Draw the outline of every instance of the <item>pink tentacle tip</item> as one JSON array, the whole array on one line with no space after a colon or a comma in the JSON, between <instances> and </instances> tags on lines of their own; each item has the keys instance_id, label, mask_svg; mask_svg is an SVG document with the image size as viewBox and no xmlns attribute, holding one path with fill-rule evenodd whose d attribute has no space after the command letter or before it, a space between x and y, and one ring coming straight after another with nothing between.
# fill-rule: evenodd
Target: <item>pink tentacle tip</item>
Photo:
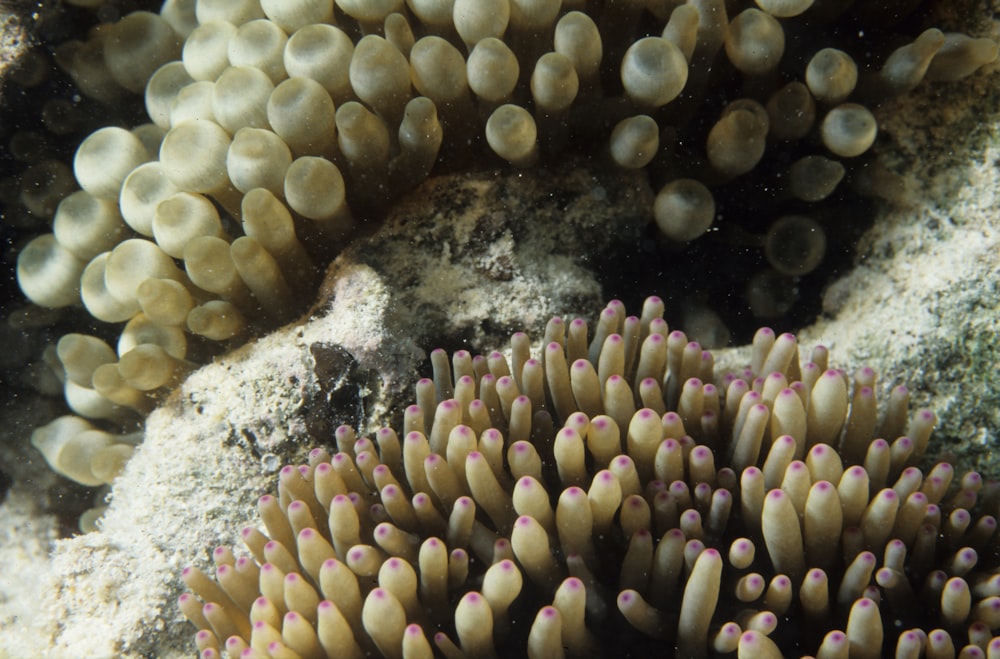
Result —
<instances>
[{"instance_id":1,"label":"pink tentacle tip","mask_svg":"<svg viewBox=\"0 0 1000 659\"><path fill-rule=\"evenodd\" d=\"M951 638L945 630L937 630L937 631L933 631L928 635L927 640L936 645L943 643L951 643ZM1000 640L999 638L993 640Z\"/></svg>"},{"instance_id":2,"label":"pink tentacle tip","mask_svg":"<svg viewBox=\"0 0 1000 659\"><path fill-rule=\"evenodd\" d=\"M681 540L685 539L684 533L679 529L674 528L668 531L665 537L668 536L675 539L681 539Z\"/></svg>"},{"instance_id":3,"label":"pink tentacle tip","mask_svg":"<svg viewBox=\"0 0 1000 659\"><path fill-rule=\"evenodd\" d=\"M962 592L967 588L967 584L961 579L955 578L957 579L952 579L947 582L949 589L955 592Z\"/></svg>"}]
</instances>

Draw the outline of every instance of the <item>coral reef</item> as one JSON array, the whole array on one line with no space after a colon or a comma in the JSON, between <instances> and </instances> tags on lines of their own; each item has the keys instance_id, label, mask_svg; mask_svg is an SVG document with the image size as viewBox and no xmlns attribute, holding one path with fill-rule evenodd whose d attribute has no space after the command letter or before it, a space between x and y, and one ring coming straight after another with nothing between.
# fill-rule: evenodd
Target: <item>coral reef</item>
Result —
<instances>
[{"instance_id":1,"label":"coral reef","mask_svg":"<svg viewBox=\"0 0 1000 659\"><path fill-rule=\"evenodd\" d=\"M245 503L271 487L268 469L300 458L295 448L316 442L310 427L330 425L317 410L327 401L352 409L332 422L356 424L366 415L376 424L390 422L382 396L393 388L371 394L370 385L419 368L419 345L434 345L442 334L451 341L475 340L481 347L513 328L556 313L576 313L597 296L597 285L588 281L574 298L549 298L543 280L526 287L493 288L517 251L503 241L477 273L470 260L449 263L447 254L439 254L450 284L481 276L465 294L477 303L456 328L431 329L426 314L446 323L463 305L437 312L432 285L416 288L424 297L419 313L409 313L414 288L397 297L394 281L372 274L387 263L369 253L366 268L354 265L363 244L337 266L321 300L305 323L243 349L200 372L148 422L146 445L124 471L102 533L51 544L61 523L63 532L74 524L65 502L82 496L47 474L25 442L26 429L57 415L49 401L38 405L26 395L4 399L3 465L17 465L17 479L3 504L6 534L0 547L4 563L26 579L4 584L0 615L4 628L0 645L11 656L190 656L189 641L172 603L182 551L237 541L231 531L248 521ZM996 386L992 357L996 351L995 276L999 241L991 219L996 211L995 75L991 72L960 85L934 85L929 95L884 104L877 110L881 164L902 177L904 185L882 186L879 191L911 205L880 211L880 221L861 243L859 267L827 294L823 307L833 316L803 334L811 342L828 336L850 368L870 361L896 385L909 378L914 398L938 411L940 445L983 473L997 473L990 448L996 437ZM45 369L24 369L48 334L53 345L60 333L77 331L88 322L67 309L55 331L44 327L54 316L37 309L8 317L19 324L5 331L4 368L46 388ZM648 263L648 234L640 252L580 265L607 270ZM768 276L762 306L782 307L779 291L792 288L796 279ZM956 24L982 12L965 3L938 9L941 24ZM481 311L507 314L503 329L482 324ZM343 347L348 359L335 349L324 349L319 360L308 348L317 343ZM967 28L976 34L997 35L988 22ZM316 374L316 361L348 367ZM834 234L828 254L852 242ZM537 298L551 306L525 308L526 301ZM688 277L700 263L679 266ZM328 307L327 300L337 291L341 301ZM11 203L4 217L19 218ZM663 294L682 295L674 284ZM397 359L401 373L386 366ZM523 294L524 304L506 297ZM320 387L333 374L334 385Z\"/></svg>"},{"instance_id":2,"label":"coral reef","mask_svg":"<svg viewBox=\"0 0 1000 659\"><path fill-rule=\"evenodd\" d=\"M103 519L101 532L58 543L52 563L36 552L29 568L38 577L30 590L10 595L19 615L32 619L31 634L1 638L13 656L45 654L52 656L190 656L190 633L176 612L177 574L196 548L237 543L236 530L251 522L248 502L272 488L273 474L280 465L302 459L300 447L313 445L340 423L358 424L358 410L376 426L392 422L388 411L402 407L413 394L400 394L404 374L421 372L419 345L433 341L439 329L422 322L434 302L431 289L411 314L412 297L394 295L395 280L381 277L375 268L344 258L323 290L326 297L309 321L270 335L192 374L166 406L148 418L145 442L116 483L113 504ZM890 218L894 231L872 241L895 244L897 261L885 249L873 253L858 275L874 273L837 300L846 321L826 323L822 331L835 337L837 354L850 358L841 364L849 371L871 362L893 387L906 381L922 405L986 400L998 390L992 370L954 364L930 369L935 351L955 355L955 344L992 341L997 317L963 315L996 270L998 237L990 222L996 206L992 195L996 171L976 168L981 186L947 198L961 226L936 235L931 250L925 214L901 213ZM932 450L960 451L965 466L988 457L981 452L996 435L996 426L971 402L962 410L972 429L939 413L941 427ZM489 294L496 281L483 278L475 295L503 314L534 312L519 299ZM908 288L884 273L900 274L917 267L930 288ZM746 354L720 354L720 371L750 360ZM25 544L4 544L4 559L17 565ZM926 339L894 330L905 316ZM543 290L539 300L562 310L580 301L550 299ZM956 139L974 134L967 125L956 124ZM981 437L984 444L953 442L958 438ZM983 461L980 472L995 473L996 465ZM346 362L330 359L338 351L351 356ZM469 331L467 325L452 328L457 337ZM372 391L371 385L384 382L397 385ZM0 607L5 622L12 613L10 606ZM327 417L328 404L342 411ZM314 345L338 348L318 353ZM336 365L335 369L318 368L317 362Z\"/></svg>"}]
</instances>

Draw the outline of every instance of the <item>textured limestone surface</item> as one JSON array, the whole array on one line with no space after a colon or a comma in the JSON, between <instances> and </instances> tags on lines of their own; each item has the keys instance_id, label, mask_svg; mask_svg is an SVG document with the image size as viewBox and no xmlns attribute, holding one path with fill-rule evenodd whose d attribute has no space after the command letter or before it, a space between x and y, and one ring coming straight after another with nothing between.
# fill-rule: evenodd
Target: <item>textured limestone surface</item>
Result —
<instances>
[{"instance_id":1,"label":"textured limestone surface","mask_svg":"<svg viewBox=\"0 0 1000 659\"><path fill-rule=\"evenodd\" d=\"M918 405L928 405L938 413L937 441L942 450L953 451L984 474L1000 474L1000 456L992 455L1000 436L1000 373L995 366L1000 349L1000 217L1000 130L997 108L997 68L963 89L948 86L929 97L885 108L885 131L894 142L881 161L902 177L906 194L904 203L885 208L871 231L861 241L855 268L828 289L824 297L824 318L799 336L806 342L822 341L834 344L836 357L851 364L870 363L883 377L884 384L908 384ZM933 151L932 146L950 144L951 148Z\"/></svg>"},{"instance_id":2,"label":"textured limestone surface","mask_svg":"<svg viewBox=\"0 0 1000 659\"><path fill-rule=\"evenodd\" d=\"M0 10L0 77L18 60L28 42L24 22L18 14L5 8Z\"/></svg>"},{"instance_id":3,"label":"textured limestone surface","mask_svg":"<svg viewBox=\"0 0 1000 659\"><path fill-rule=\"evenodd\" d=\"M405 326L414 340L423 335L435 342L426 349L442 345L473 348L495 344L516 330L540 330L551 316L593 307L603 301L593 272L602 266L601 257L615 246L634 244L649 219L647 211L653 197L645 176L638 172L595 173L572 165L564 170L500 175L492 173L440 177L420 187L377 234L353 247L335 263L331 278L336 282L339 263L362 263L373 267L391 283L396 313L413 316Z\"/></svg>"}]
</instances>

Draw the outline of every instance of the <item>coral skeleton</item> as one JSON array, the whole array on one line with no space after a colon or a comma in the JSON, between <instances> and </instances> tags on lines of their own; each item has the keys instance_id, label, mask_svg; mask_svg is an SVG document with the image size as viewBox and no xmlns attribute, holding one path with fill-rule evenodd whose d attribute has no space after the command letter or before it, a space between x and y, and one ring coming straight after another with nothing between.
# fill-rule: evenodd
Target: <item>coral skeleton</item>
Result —
<instances>
[{"instance_id":1,"label":"coral skeleton","mask_svg":"<svg viewBox=\"0 0 1000 659\"><path fill-rule=\"evenodd\" d=\"M1000 649L1000 583L996 571L998 489L974 471L959 475L949 463L928 461L935 416L925 409L909 415L907 388L898 385L880 405L876 373L865 367L852 374L833 368L822 345L804 354L793 335L758 330L745 369L716 374L713 355L662 320L663 301L651 296L637 317L612 300L591 327L583 319L552 318L538 344L517 332L504 353L431 352L433 377L421 380L397 430L384 427L365 437L342 425L329 448L314 448L305 463L281 468L276 494L262 496L257 505L264 531L248 526L240 534L249 556L222 546L213 552L214 579L194 565L184 570L180 609L195 626L200 657L257 657L604 656L873 657L996 657Z\"/></svg>"}]
</instances>

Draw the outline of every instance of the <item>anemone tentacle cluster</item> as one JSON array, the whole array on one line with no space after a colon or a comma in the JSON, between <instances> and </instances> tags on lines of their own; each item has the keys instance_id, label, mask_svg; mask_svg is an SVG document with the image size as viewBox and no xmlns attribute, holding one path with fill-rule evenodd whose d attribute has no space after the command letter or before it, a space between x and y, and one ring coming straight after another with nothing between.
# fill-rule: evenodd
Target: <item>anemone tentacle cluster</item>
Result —
<instances>
[{"instance_id":1,"label":"anemone tentacle cluster","mask_svg":"<svg viewBox=\"0 0 1000 659\"><path fill-rule=\"evenodd\" d=\"M184 570L180 609L197 628L196 642L202 657L408 657L453 656L612 656L675 649L667 656L820 657L911 657L998 656L1000 645L1000 575L996 565L998 489L974 472L958 475L947 462L921 469L936 418L925 409L909 417L907 388L893 388L879 413L876 374L869 368L850 374L829 367L827 349L818 345L802 363L795 336L759 329L747 368L717 378L712 355L662 321L663 302L649 297L640 316L627 316L621 302L610 302L590 332L584 320L551 319L539 347L522 332L512 335L508 353L432 352L433 377L418 381L415 403L404 410L401 433L386 427L365 438L346 425L335 431L336 450L313 449L306 464L281 469L276 496L266 495L257 504L266 534L250 526L240 533L251 557L221 546L213 552L215 579L193 566Z\"/></svg>"},{"instance_id":2,"label":"anemone tentacle cluster","mask_svg":"<svg viewBox=\"0 0 1000 659\"><path fill-rule=\"evenodd\" d=\"M82 417L115 419L148 409L150 395L168 388L202 357L203 343L240 338L254 322L287 319L316 275L314 264L355 226L436 170L476 165L469 154L492 153L519 167L581 148L591 157L625 169L646 168L659 191L652 213L664 234L675 241L694 240L715 222L717 192L757 167L766 150L786 165L769 179L801 211L770 217L765 252L773 268L787 277L806 274L824 258L824 228L800 208L824 200L837 188L851 162L871 146L878 128L869 107L883 97L908 91L924 79L958 79L996 57L995 43L931 29L889 55L882 68L867 70L841 49L785 54L786 28L812 33L847 10L850 3L766 2L729 13L721 0L694 0L686 4L643 2L598 11L579 2L544 0L366 2L211 0L190 3L167 0L159 13L135 12L60 51L60 60L84 94L107 101L143 91L150 123L133 128L104 127L87 137L77 150L72 170L80 189L60 199L50 233L37 237L20 250L18 283L33 303L54 308L82 303L101 322L126 324L116 348L88 336L87 365L64 361L68 403ZM720 85L725 107L713 108L715 77L731 71L744 89L735 94Z\"/></svg>"},{"instance_id":3,"label":"anemone tentacle cluster","mask_svg":"<svg viewBox=\"0 0 1000 659\"><path fill-rule=\"evenodd\" d=\"M135 12L60 50L60 60L84 94L110 103L127 93L143 93L150 122L134 128L102 127L79 144L72 166L76 184L53 174L51 192L59 200L51 232L27 243L18 256L18 283L31 301L48 308L83 304L94 319L125 324L115 348L99 337L70 335L58 351L69 406L84 418L117 420L143 412L204 356L206 342L239 340L254 323L287 320L314 282L317 268L360 221L376 216L388 203L435 171L475 165L484 153L520 168L580 151L611 166L646 170L659 192L651 214L668 240L693 241L716 222L716 196L753 171L763 178L762 190L781 189L778 201L765 205L767 232L747 226L742 238L762 245L772 269L784 277L802 276L818 266L826 249L825 230L808 209L835 193L851 164L873 144L878 129L870 107L923 81L962 78L996 57L996 43L931 29L891 53L879 68L834 47L800 53L802 39L786 42L786 29L811 36L850 9L850 3L765 2L730 10L723 1L639 2L599 9L566 0L343 1L167 0L159 13ZM858 11L859 25L890 20L878 10ZM774 162L761 166L766 151Z\"/></svg>"}]
</instances>

